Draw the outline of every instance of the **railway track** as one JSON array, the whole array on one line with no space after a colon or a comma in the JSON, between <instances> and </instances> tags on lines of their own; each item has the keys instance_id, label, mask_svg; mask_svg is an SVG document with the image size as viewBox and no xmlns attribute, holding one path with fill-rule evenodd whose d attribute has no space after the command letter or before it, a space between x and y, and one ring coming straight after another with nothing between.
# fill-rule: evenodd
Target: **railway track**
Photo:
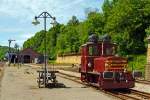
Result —
<instances>
[{"instance_id":1,"label":"railway track","mask_svg":"<svg viewBox=\"0 0 150 100\"><path fill-rule=\"evenodd\" d=\"M150 81L144 80L136 79L136 82L139 83L143 84L150 85Z\"/></svg>"},{"instance_id":2,"label":"railway track","mask_svg":"<svg viewBox=\"0 0 150 100\"><path fill-rule=\"evenodd\" d=\"M61 73L57 74L58 76L64 78L75 82L80 84L85 85L88 87L91 87L95 90L99 90L104 93L108 95L110 95L114 97L118 98L122 100L150 100L150 93L143 92L131 89L121 90L112 90L110 91L106 90L108 91L100 89L96 86L92 86L86 83L81 82L79 77L76 77L72 75L70 75L63 73L59 72Z\"/></svg>"}]
</instances>

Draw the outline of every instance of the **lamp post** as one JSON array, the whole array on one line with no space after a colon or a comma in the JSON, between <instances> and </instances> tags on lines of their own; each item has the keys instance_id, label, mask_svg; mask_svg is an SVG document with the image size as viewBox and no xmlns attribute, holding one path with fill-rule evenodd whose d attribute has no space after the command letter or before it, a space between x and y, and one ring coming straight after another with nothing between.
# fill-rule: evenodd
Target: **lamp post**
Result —
<instances>
[{"instance_id":1,"label":"lamp post","mask_svg":"<svg viewBox=\"0 0 150 100\"><path fill-rule=\"evenodd\" d=\"M10 39L8 40L9 44L9 54L8 52L9 56L8 58L9 62L9 67L10 65L10 60L11 62L10 55L11 51L10 46L12 41L16 41L11 39Z\"/></svg>"},{"instance_id":2,"label":"lamp post","mask_svg":"<svg viewBox=\"0 0 150 100\"><path fill-rule=\"evenodd\" d=\"M31 23L35 25L37 25L41 23L37 20L40 18L43 18L44 20L44 32L45 30L44 35L45 33L44 38L44 87L46 87L46 78L47 64L47 56L46 58L47 54L46 41L46 28L47 20L45 19L49 18L53 20L55 22L56 22L56 18L51 16L48 12L43 12L37 16L35 16L35 18L33 22Z\"/></svg>"}]
</instances>

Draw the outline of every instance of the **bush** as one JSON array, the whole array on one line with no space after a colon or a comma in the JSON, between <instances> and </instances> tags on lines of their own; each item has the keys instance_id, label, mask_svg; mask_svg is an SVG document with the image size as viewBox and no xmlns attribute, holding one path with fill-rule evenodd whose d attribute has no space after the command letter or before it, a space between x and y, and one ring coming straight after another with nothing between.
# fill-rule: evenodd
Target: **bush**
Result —
<instances>
[{"instance_id":1,"label":"bush","mask_svg":"<svg viewBox=\"0 0 150 100\"><path fill-rule=\"evenodd\" d=\"M128 65L128 69L131 70L139 70L143 72L144 73L145 73L146 59L146 54L142 55L132 55L132 60L130 59L128 59L128 63L129 61ZM131 57L131 56L130 55L130 57Z\"/></svg>"}]
</instances>

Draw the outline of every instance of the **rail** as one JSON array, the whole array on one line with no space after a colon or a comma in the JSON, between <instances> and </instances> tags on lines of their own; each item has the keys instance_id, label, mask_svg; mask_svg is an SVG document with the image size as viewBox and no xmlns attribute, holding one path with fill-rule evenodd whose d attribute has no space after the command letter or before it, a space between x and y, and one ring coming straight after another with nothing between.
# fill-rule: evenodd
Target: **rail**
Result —
<instances>
[{"instance_id":1,"label":"rail","mask_svg":"<svg viewBox=\"0 0 150 100\"><path fill-rule=\"evenodd\" d=\"M64 78L75 82L80 84L85 85L89 87L91 87L96 90L101 90L101 92L105 93L114 97L118 98L122 100L150 100L150 93L143 92L131 89L126 89L125 91L123 90L104 90L100 89L95 85L96 86L92 86L86 83L81 82L79 77L76 77L72 75L69 75L64 73L60 73L56 75L59 75L57 76Z\"/></svg>"},{"instance_id":2,"label":"rail","mask_svg":"<svg viewBox=\"0 0 150 100\"><path fill-rule=\"evenodd\" d=\"M139 83L143 84L150 85L150 81L144 80L136 79L136 82Z\"/></svg>"}]
</instances>

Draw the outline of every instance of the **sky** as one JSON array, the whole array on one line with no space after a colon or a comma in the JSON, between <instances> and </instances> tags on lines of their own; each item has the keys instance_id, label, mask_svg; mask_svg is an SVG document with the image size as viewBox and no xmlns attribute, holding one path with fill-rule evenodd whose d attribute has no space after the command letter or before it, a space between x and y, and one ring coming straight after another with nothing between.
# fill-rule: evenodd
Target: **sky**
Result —
<instances>
[{"instance_id":1,"label":"sky","mask_svg":"<svg viewBox=\"0 0 150 100\"><path fill-rule=\"evenodd\" d=\"M101 7L104 1L105 0L0 0L0 45L4 46L8 46L8 39L13 39L17 41L12 42L11 46L13 47L15 43L19 44L20 46L21 47L26 40L31 37L35 35L35 33L43 29L43 21L42 19L38 20L42 23L40 25L36 26L32 25L33 18L36 16L37 16L44 11L46 11L50 13L51 15L56 17L57 22L64 24L66 24L70 18L74 15L81 21L85 20L86 18L85 9L89 8L92 9L98 8L99 11L101 11ZM51 21L49 18L47 21L47 28L53 27L48 23L51 23Z\"/></svg>"}]
</instances>

